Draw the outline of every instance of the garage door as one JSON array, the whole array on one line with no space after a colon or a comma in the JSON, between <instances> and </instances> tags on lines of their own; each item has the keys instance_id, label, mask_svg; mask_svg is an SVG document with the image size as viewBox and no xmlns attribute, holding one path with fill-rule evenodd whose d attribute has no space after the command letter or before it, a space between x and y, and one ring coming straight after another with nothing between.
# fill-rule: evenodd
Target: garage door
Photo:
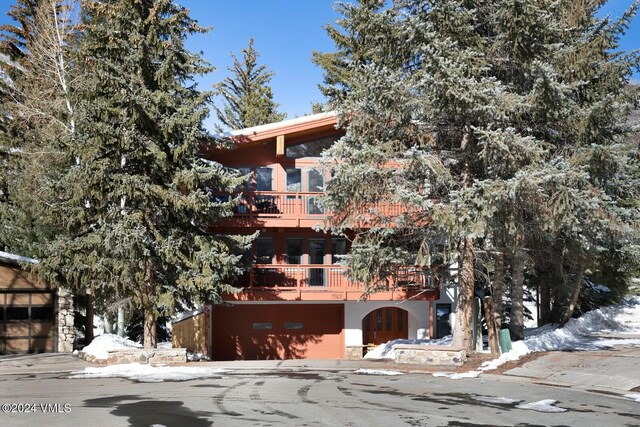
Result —
<instances>
[{"instance_id":1,"label":"garage door","mask_svg":"<svg viewBox=\"0 0 640 427\"><path fill-rule=\"evenodd\" d=\"M278 359L323 359L344 357L344 338L343 334L344 308L343 304L266 304L254 305L213 306L213 360L255 360Z\"/></svg>"},{"instance_id":2,"label":"garage door","mask_svg":"<svg viewBox=\"0 0 640 427\"><path fill-rule=\"evenodd\" d=\"M0 266L0 354L47 352L55 352L55 312L54 308L55 300L55 291L46 287L42 284L33 282L27 273L18 269Z\"/></svg>"}]
</instances>

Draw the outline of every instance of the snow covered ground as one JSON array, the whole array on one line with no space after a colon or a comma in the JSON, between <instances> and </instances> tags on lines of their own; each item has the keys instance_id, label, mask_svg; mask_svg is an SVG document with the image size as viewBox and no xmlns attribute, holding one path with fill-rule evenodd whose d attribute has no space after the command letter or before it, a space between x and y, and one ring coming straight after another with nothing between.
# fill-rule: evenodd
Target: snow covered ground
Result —
<instances>
[{"instance_id":1,"label":"snow covered ground","mask_svg":"<svg viewBox=\"0 0 640 427\"><path fill-rule=\"evenodd\" d=\"M73 372L69 378L75 379L98 378L125 378L141 382L185 381L197 379L209 378L218 376L225 370L217 368L211 368L176 366L172 367L164 366L154 366L136 363L113 365L102 367L88 367L83 371Z\"/></svg>"},{"instance_id":2,"label":"snow covered ground","mask_svg":"<svg viewBox=\"0 0 640 427\"><path fill-rule=\"evenodd\" d=\"M91 344L83 348L82 352L92 356L100 360L106 360L108 357L108 351L131 348L140 348L143 346L138 343L114 334L104 334L94 338Z\"/></svg>"},{"instance_id":3,"label":"snow covered ground","mask_svg":"<svg viewBox=\"0 0 640 427\"><path fill-rule=\"evenodd\" d=\"M605 307L591 311L576 319L571 319L563 328L559 328L555 325L546 325L540 328L525 331L525 340L512 343L512 350L503 354L498 358L484 363L479 370L462 373L437 372L433 376L444 376L454 379L477 377L484 371L492 370L509 361L517 360L523 356L532 352L563 350L579 351L600 349L620 345L640 345L640 311L640 297L633 297L617 305ZM438 340L394 340L379 346L366 354L365 359L395 359L395 354L393 346L397 344L446 345L451 345L451 336ZM615 338L610 337L615 334Z\"/></svg>"}]
</instances>

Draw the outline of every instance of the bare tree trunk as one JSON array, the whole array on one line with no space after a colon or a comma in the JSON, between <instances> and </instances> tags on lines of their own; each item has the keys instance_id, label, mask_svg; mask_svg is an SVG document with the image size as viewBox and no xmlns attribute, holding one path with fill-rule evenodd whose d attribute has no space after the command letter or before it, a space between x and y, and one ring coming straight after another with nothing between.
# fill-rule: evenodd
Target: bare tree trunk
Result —
<instances>
[{"instance_id":1,"label":"bare tree trunk","mask_svg":"<svg viewBox=\"0 0 640 427\"><path fill-rule=\"evenodd\" d=\"M542 326L546 324L550 323L551 319L550 308L551 310L551 296L549 278L545 277L540 279L539 287L540 309L540 316L538 320L538 326Z\"/></svg>"},{"instance_id":2,"label":"bare tree trunk","mask_svg":"<svg viewBox=\"0 0 640 427\"><path fill-rule=\"evenodd\" d=\"M453 339L453 345L464 348L469 352L473 352L472 331L473 308L474 296L474 276L473 253L473 241L470 236L466 236L460 246L460 268L458 282L458 298L457 303Z\"/></svg>"},{"instance_id":3,"label":"bare tree trunk","mask_svg":"<svg viewBox=\"0 0 640 427\"><path fill-rule=\"evenodd\" d=\"M151 349L156 348L157 342L157 326L156 319L155 310L149 308L144 315L144 349Z\"/></svg>"},{"instance_id":4,"label":"bare tree trunk","mask_svg":"<svg viewBox=\"0 0 640 427\"><path fill-rule=\"evenodd\" d=\"M494 320L498 328L501 328L502 319L503 301L505 289L505 277L504 254L503 252L498 252L495 256L495 269L494 280L492 286L492 305L494 316Z\"/></svg>"},{"instance_id":5,"label":"bare tree trunk","mask_svg":"<svg viewBox=\"0 0 640 427\"><path fill-rule=\"evenodd\" d=\"M490 320L495 318L492 298L488 297L485 297L483 303L484 301L485 315L485 319L487 324L488 334L488 340L489 348L492 354L496 355L500 354L499 340L498 333L498 326L496 322Z\"/></svg>"},{"instance_id":6,"label":"bare tree trunk","mask_svg":"<svg viewBox=\"0 0 640 427\"><path fill-rule=\"evenodd\" d=\"M562 325L566 324L572 317L575 311L578 301L581 289L582 289L582 281L584 273L585 272L587 263L586 258L582 257L580 261L578 271L572 287L572 291L569 302L569 305L560 323Z\"/></svg>"},{"instance_id":7,"label":"bare tree trunk","mask_svg":"<svg viewBox=\"0 0 640 427\"><path fill-rule=\"evenodd\" d=\"M87 289L86 309L85 326L85 345L89 345L93 341L94 337L93 329L94 327L93 316L94 318L94 312L93 305L94 297L90 289Z\"/></svg>"},{"instance_id":8,"label":"bare tree trunk","mask_svg":"<svg viewBox=\"0 0 640 427\"><path fill-rule=\"evenodd\" d=\"M146 284L147 288L146 301L144 308L144 326L143 341L145 349L151 349L156 347L157 343L156 303L157 295L155 273L153 269L153 265L148 261L145 268Z\"/></svg>"},{"instance_id":9,"label":"bare tree trunk","mask_svg":"<svg viewBox=\"0 0 640 427\"><path fill-rule=\"evenodd\" d=\"M515 341L524 339L524 311L523 296L524 274L524 256L522 249L518 248L513 256L512 265L512 282L511 303L510 322L509 326L511 337L511 339Z\"/></svg>"}]
</instances>

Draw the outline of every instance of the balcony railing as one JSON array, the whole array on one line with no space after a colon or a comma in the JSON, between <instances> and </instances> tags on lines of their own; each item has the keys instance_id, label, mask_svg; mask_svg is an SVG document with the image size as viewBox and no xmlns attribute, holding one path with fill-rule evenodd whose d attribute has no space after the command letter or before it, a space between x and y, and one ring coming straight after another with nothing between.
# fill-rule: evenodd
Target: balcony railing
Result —
<instances>
[{"instance_id":1,"label":"balcony railing","mask_svg":"<svg viewBox=\"0 0 640 427\"><path fill-rule=\"evenodd\" d=\"M338 265L296 265L292 264L282 265L267 265L263 264L252 267L248 273L240 279L238 285L246 290L287 290L298 289L340 291L365 291L364 285L347 279L346 267ZM373 287L375 291L388 291L392 290L413 291L421 291L427 289L433 289L434 285L430 274L419 268L409 267L404 267L398 269L385 280L379 282Z\"/></svg>"},{"instance_id":2,"label":"balcony railing","mask_svg":"<svg viewBox=\"0 0 640 427\"><path fill-rule=\"evenodd\" d=\"M296 219L308 217L313 218L322 218L327 216L327 211L317 202L324 193L314 192L282 192L253 191L241 193L241 203L233 208L234 217L241 218L281 218L286 219L291 218ZM390 203L386 202L378 204L368 204L356 209L351 213L359 213L362 218L366 218L368 214L374 212L378 215L383 215L392 217L407 212L407 208L402 203ZM225 201L229 198L228 194L219 193L213 196L221 201Z\"/></svg>"}]
</instances>

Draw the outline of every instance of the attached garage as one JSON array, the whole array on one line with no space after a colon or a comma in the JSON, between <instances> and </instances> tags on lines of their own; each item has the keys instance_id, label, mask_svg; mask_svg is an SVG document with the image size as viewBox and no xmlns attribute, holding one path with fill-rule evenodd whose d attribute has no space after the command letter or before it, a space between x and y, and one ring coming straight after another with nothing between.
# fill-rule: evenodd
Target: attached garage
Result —
<instances>
[{"instance_id":1,"label":"attached garage","mask_svg":"<svg viewBox=\"0 0 640 427\"><path fill-rule=\"evenodd\" d=\"M70 295L60 298L56 290L33 275L19 268L22 262L36 262L36 261L0 251L0 354L29 353L68 351L72 351L73 335L73 307Z\"/></svg>"},{"instance_id":2,"label":"attached garage","mask_svg":"<svg viewBox=\"0 0 640 427\"><path fill-rule=\"evenodd\" d=\"M215 305L212 310L213 360L255 360L278 359L327 359L344 357L344 304L311 304L281 303L279 304L237 304L229 306Z\"/></svg>"}]
</instances>

